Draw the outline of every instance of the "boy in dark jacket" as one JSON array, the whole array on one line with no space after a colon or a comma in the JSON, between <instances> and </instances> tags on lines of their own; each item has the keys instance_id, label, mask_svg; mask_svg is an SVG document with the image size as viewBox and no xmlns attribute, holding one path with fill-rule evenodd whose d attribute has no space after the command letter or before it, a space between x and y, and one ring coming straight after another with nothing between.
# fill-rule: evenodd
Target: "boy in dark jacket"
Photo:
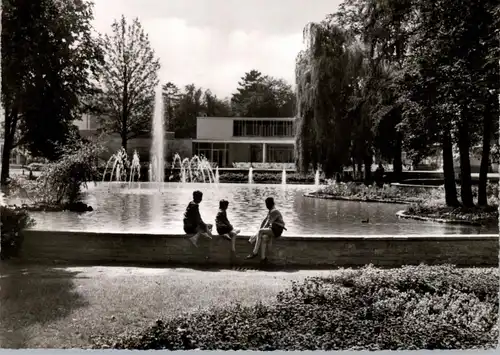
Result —
<instances>
[{"instance_id":1,"label":"boy in dark jacket","mask_svg":"<svg viewBox=\"0 0 500 355\"><path fill-rule=\"evenodd\" d=\"M219 210L215 220L216 224L216 228L219 235L232 242L232 252L235 253L235 243L236 235L240 233L240 230L235 230L229 221L227 217L227 210L229 205L229 201L222 199L219 204Z\"/></svg>"},{"instance_id":2,"label":"boy in dark jacket","mask_svg":"<svg viewBox=\"0 0 500 355\"><path fill-rule=\"evenodd\" d=\"M193 191L193 200L188 205L184 214L183 222L184 226L184 230L186 234L193 234L195 235L188 239L197 247L197 243L200 236L206 237L210 239L212 238L211 232L212 226L211 224L205 224L201 217L199 210L199 204L202 200L203 195L201 191Z\"/></svg>"}]
</instances>

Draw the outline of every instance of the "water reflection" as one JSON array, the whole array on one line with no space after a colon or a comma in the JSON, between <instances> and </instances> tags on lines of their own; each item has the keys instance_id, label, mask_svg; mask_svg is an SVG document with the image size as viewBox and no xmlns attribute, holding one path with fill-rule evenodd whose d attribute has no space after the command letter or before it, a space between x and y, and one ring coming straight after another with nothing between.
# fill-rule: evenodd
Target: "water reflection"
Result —
<instances>
[{"instance_id":1,"label":"water reflection","mask_svg":"<svg viewBox=\"0 0 500 355\"><path fill-rule=\"evenodd\" d=\"M245 234L253 233L267 213L264 201L266 197L273 196L287 223L288 234L361 234L365 235L384 234L453 234L498 233L498 228L474 227L442 224L409 220L401 220L396 217L395 213L405 207L401 205L312 199L303 197L303 193L311 190L312 186L288 185L261 185L231 184L210 185L206 184L166 184L162 192L147 183L141 183L125 189L114 187L109 191L104 185L90 189L84 197L94 208L93 212L79 215L72 213L32 213L37 222L35 228L104 231L183 233L182 218L186 206L192 198L192 192L198 188L205 194L200 209L203 219L208 223L214 223L220 199L227 199L230 203L228 214L230 221Z\"/></svg>"}]
</instances>

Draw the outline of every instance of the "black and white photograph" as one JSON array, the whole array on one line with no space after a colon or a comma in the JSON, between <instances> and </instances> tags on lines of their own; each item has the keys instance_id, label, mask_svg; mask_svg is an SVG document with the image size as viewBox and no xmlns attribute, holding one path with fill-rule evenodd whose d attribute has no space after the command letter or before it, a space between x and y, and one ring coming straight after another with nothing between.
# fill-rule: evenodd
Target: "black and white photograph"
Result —
<instances>
[{"instance_id":1,"label":"black and white photograph","mask_svg":"<svg viewBox=\"0 0 500 355\"><path fill-rule=\"evenodd\" d=\"M500 4L495 0L1 0L0 181L0 349L19 349L319 351L432 350L492 350L499 346Z\"/></svg>"}]
</instances>

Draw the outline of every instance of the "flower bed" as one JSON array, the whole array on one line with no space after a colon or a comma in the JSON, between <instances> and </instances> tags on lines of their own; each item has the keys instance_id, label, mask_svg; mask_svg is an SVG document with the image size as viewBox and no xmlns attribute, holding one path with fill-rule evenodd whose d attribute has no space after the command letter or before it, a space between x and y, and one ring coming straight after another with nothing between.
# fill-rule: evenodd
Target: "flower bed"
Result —
<instances>
[{"instance_id":1,"label":"flower bed","mask_svg":"<svg viewBox=\"0 0 500 355\"><path fill-rule=\"evenodd\" d=\"M380 202L403 203L419 203L424 201L444 199L444 192L441 188L431 189L423 187L404 187L385 185L381 188L374 185L368 186L361 183L349 182L351 183L333 183L326 186L313 193L309 194L311 197L339 199L362 201Z\"/></svg>"},{"instance_id":2,"label":"flower bed","mask_svg":"<svg viewBox=\"0 0 500 355\"><path fill-rule=\"evenodd\" d=\"M483 207L477 206L472 208L458 207L458 208L443 206L427 206L424 204L419 205L414 205L405 210L401 216L401 217L435 221L447 223L461 223L475 225L498 225L498 206L487 206Z\"/></svg>"},{"instance_id":3,"label":"flower bed","mask_svg":"<svg viewBox=\"0 0 500 355\"><path fill-rule=\"evenodd\" d=\"M419 266L385 270L369 267L359 270L345 270L334 273L328 278L311 278L301 283L295 283L288 289L280 293L271 305L258 304L248 307L237 305L225 308L215 308L161 321L138 334L120 339L100 339L95 341L95 348L186 350L190 349L213 350L325 350L440 349L458 349L491 348L496 347L498 336L498 269L458 269L451 266Z\"/></svg>"}]
</instances>

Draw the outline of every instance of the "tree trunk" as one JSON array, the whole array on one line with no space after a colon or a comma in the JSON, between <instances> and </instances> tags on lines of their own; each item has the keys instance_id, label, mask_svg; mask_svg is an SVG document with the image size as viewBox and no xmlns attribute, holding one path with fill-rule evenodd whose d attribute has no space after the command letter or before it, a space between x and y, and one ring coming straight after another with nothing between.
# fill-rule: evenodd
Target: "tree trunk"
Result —
<instances>
[{"instance_id":1,"label":"tree trunk","mask_svg":"<svg viewBox=\"0 0 500 355\"><path fill-rule=\"evenodd\" d=\"M372 176L371 172L372 162L372 158L371 156L364 158L364 176L365 184L369 185L370 184L372 183Z\"/></svg>"},{"instance_id":2,"label":"tree trunk","mask_svg":"<svg viewBox=\"0 0 500 355\"><path fill-rule=\"evenodd\" d=\"M0 178L0 184L2 188L7 186L10 173L10 158L11 154L14 144L14 139L17 126L18 117L18 113L17 109L13 109L12 112L5 114L5 130L4 143L2 157L2 164Z\"/></svg>"},{"instance_id":3,"label":"tree trunk","mask_svg":"<svg viewBox=\"0 0 500 355\"><path fill-rule=\"evenodd\" d=\"M127 131L128 115L128 90L127 71L127 67L125 64L123 75L123 79L124 87L122 101L122 111L121 134L122 146L127 152L127 143L128 137L127 138L128 129Z\"/></svg>"},{"instance_id":4,"label":"tree trunk","mask_svg":"<svg viewBox=\"0 0 500 355\"><path fill-rule=\"evenodd\" d=\"M460 158L460 171L461 177L460 181L461 185L461 196L462 204L466 207L470 207L474 206L473 200L472 189L471 167L470 164L470 149L469 128L467 122L467 117L464 113L462 122L459 123L458 132L458 143Z\"/></svg>"},{"instance_id":5,"label":"tree trunk","mask_svg":"<svg viewBox=\"0 0 500 355\"><path fill-rule=\"evenodd\" d=\"M453 154L452 147L451 134L449 130L443 132L442 137L442 143L443 165L444 180L445 194L446 205L451 207L455 207L459 206L459 202L457 196L457 192L455 180L455 176L453 162Z\"/></svg>"},{"instance_id":6,"label":"tree trunk","mask_svg":"<svg viewBox=\"0 0 500 355\"><path fill-rule=\"evenodd\" d=\"M492 133L492 128L493 118L490 110L486 110L484 117L483 129L482 146L482 154L481 158L479 178L478 195L478 205L483 206L487 206L487 177L489 165L491 146Z\"/></svg>"},{"instance_id":7,"label":"tree trunk","mask_svg":"<svg viewBox=\"0 0 500 355\"><path fill-rule=\"evenodd\" d=\"M127 147L128 141L126 133L123 133L122 131L121 138L121 145L125 150L126 151L127 151Z\"/></svg>"},{"instance_id":8,"label":"tree trunk","mask_svg":"<svg viewBox=\"0 0 500 355\"><path fill-rule=\"evenodd\" d=\"M362 163L358 161L357 164L357 172L355 178L358 182L361 179L362 175Z\"/></svg>"},{"instance_id":9,"label":"tree trunk","mask_svg":"<svg viewBox=\"0 0 500 355\"><path fill-rule=\"evenodd\" d=\"M400 133L398 133L397 136L393 161L393 176L392 181L394 181L398 182L401 180L402 170L403 165L402 162L402 138Z\"/></svg>"}]
</instances>

